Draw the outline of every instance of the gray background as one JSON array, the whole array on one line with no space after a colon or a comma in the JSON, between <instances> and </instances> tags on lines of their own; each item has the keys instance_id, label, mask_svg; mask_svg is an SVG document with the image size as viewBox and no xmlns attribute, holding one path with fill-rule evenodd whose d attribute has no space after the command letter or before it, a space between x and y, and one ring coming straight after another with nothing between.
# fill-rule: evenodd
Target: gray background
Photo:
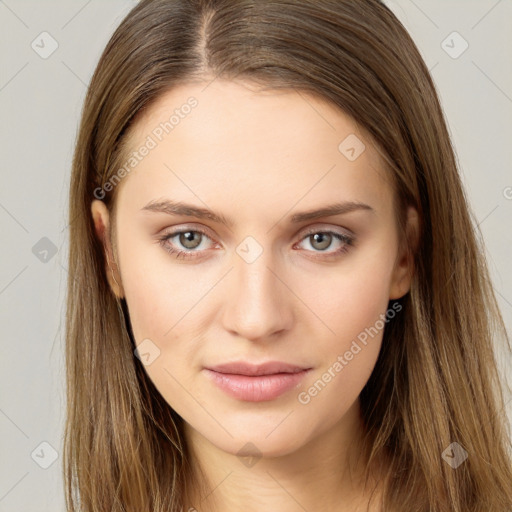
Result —
<instances>
[{"instance_id":1,"label":"gray background","mask_svg":"<svg viewBox=\"0 0 512 512\"><path fill-rule=\"evenodd\" d=\"M65 400L63 342L68 239L66 214L70 165L80 112L88 81L110 35L135 2L123 0L38 1L0 0L0 36L2 40L0 58L1 159L0 220L2 239L0 275L0 321L2 336L0 415L1 463L0 470L0 512L64 511L61 471L61 447ZM512 66L512 0L398 0L387 2L414 38L435 80L447 118L470 202L486 243L488 259L497 295L509 332L512 325L512 274L509 261L512 242ZM498 352L502 375L512 376L511 361ZM507 412L512 419L512 402L508 396ZM52 45L59 45L50 56Z\"/></svg>"}]
</instances>

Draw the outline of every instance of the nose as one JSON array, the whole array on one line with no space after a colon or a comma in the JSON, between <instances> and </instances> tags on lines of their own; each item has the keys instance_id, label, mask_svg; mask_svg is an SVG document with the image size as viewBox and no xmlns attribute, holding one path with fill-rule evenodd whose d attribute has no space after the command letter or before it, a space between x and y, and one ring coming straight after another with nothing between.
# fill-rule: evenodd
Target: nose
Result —
<instances>
[{"instance_id":1,"label":"nose","mask_svg":"<svg viewBox=\"0 0 512 512\"><path fill-rule=\"evenodd\" d=\"M293 321L293 308L292 299L293 295L283 282L284 280L275 269L270 258L265 251L254 262L248 263L235 254L234 267L227 278L228 283L224 305L223 319L224 327L228 332L251 341L257 341L274 340L276 334L290 329Z\"/></svg>"}]
</instances>

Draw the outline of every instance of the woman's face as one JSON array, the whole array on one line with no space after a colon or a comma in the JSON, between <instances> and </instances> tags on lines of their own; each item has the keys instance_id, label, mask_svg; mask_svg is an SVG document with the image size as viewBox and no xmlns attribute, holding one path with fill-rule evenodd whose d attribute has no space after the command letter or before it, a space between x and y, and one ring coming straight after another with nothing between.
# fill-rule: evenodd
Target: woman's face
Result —
<instances>
[{"instance_id":1,"label":"woman's face","mask_svg":"<svg viewBox=\"0 0 512 512\"><path fill-rule=\"evenodd\" d=\"M409 261L399 250L391 186L377 152L348 116L308 94L291 91L258 92L247 83L216 80L206 87L206 83L182 85L165 94L140 118L130 136L129 172L118 186L116 229L119 272L114 290L126 298L136 345L149 376L165 400L186 422L187 428L224 451L235 454L246 445L264 455L283 455L299 449L357 414L358 396L373 370L380 348L389 300L403 296L409 289ZM97 224L108 225L108 214L100 201L94 201L92 209ZM401 314L396 308L387 317Z\"/></svg>"}]
</instances>

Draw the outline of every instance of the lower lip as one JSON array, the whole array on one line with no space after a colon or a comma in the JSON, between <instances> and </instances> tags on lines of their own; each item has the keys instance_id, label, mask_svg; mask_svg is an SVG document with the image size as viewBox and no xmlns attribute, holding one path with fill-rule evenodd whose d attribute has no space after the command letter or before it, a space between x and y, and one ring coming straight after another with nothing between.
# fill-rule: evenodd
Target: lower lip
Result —
<instances>
[{"instance_id":1,"label":"lower lip","mask_svg":"<svg viewBox=\"0 0 512 512\"><path fill-rule=\"evenodd\" d=\"M256 376L250 376L235 374L226 374L207 369L203 369L206 374L218 387L229 395L240 400L252 402L257 402L273 400L288 391L298 386L309 370L305 370L295 373L284 373Z\"/></svg>"}]
</instances>

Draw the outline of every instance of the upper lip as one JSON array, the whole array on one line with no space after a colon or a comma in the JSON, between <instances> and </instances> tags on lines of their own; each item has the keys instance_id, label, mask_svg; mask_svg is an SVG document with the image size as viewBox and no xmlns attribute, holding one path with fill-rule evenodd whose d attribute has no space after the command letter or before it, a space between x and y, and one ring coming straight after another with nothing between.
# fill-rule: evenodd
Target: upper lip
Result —
<instances>
[{"instance_id":1,"label":"upper lip","mask_svg":"<svg viewBox=\"0 0 512 512\"><path fill-rule=\"evenodd\" d=\"M269 375L283 373L297 373L309 369L309 368L299 366L277 361L273 361L260 364L256 364L241 361L237 362L232 362L209 367L206 368L219 373L245 375L248 376L256 376Z\"/></svg>"}]
</instances>

